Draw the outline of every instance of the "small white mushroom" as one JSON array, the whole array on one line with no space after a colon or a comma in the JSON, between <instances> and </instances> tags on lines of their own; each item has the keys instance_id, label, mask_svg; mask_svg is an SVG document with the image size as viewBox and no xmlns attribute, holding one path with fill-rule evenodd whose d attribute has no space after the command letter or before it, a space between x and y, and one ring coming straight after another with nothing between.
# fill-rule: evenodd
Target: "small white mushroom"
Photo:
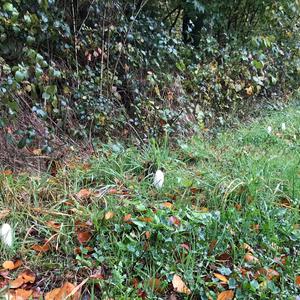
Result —
<instances>
[{"instance_id":1,"label":"small white mushroom","mask_svg":"<svg viewBox=\"0 0 300 300\"><path fill-rule=\"evenodd\" d=\"M154 176L153 185L154 185L156 189L161 189L163 185L164 181L164 172L163 174L162 170L157 170Z\"/></svg>"},{"instance_id":2,"label":"small white mushroom","mask_svg":"<svg viewBox=\"0 0 300 300\"><path fill-rule=\"evenodd\" d=\"M4 223L0 228L0 236L2 243L9 247L11 247L13 243L13 230L11 226L7 223Z\"/></svg>"}]
</instances>

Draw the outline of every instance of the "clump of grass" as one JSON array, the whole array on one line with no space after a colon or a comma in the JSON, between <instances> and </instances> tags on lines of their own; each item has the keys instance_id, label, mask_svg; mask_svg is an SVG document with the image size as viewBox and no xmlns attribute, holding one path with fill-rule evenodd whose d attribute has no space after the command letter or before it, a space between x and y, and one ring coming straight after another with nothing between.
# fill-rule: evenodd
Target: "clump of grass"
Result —
<instances>
[{"instance_id":1,"label":"clump of grass","mask_svg":"<svg viewBox=\"0 0 300 300\"><path fill-rule=\"evenodd\" d=\"M46 291L60 285L65 278L78 283L92 274L99 274L98 278L90 279L82 291L94 299L143 299L166 299L176 292L172 286L172 277L177 273L192 291L192 295L181 294L181 298L216 299L218 294L225 290L233 290L237 299L293 299L299 291L294 278L300 274L299 248L300 244L299 215L300 189L300 143L300 111L294 108L259 120L249 126L221 133L213 141L206 141L199 138L178 142L178 147L169 148L165 142L162 147L153 142L142 151L133 147L125 148L119 145L106 145L99 149L99 155L86 163L76 161L62 169L56 177L43 176L36 178L28 174L1 176L0 191L0 208L11 208L11 214L5 219L15 228L15 240L12 248L1 247L1 261L20 256L27 266L33 270L43 282L42 288ZM164 168L166 177L163 188L158 191L152 185L153 180L152 173L158 168ZM31 246L48 242L52 246L46 251L38 254ZM80 243L77 236L79 231L89 231L89 240ZM274 270L279 274L273 277L261 270ZM86 188L88 196L79 197L78 191ZM222 274L229 281L223 282L214 275ZM248 260L249 255L255 257L255 263ZM50 226L55 221L59 229ZM284 122L286 126L284 131L280 125ZM272 133L268 132L267 127L272 126Z\"/></svg>"}]
</instances>

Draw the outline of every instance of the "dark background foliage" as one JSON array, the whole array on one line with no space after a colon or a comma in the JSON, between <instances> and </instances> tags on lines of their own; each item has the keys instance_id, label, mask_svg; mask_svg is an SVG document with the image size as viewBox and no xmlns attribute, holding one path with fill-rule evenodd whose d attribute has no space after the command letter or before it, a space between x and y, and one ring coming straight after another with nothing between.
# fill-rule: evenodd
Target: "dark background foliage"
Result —
<instances>
[{"instance_id":1,"label":"dark background foliage","mask_svg":"<svg viewBox=\"0 0 300 300\"><path fill-rule=\"evenodd\" d=\"M106 139L112 136L126 138L132 133L137 134L142 141L167 134L185 134L192 131L200 131L212 125L226 122L226 116L234 113L241 116L250 114L254 105L285 99L299 88L300 60L299 51L299 2L294 0L277 1L259 0L202 1L198 0L156 1L64 0L0 0L0 127L6 139L20 147L31 147L39 137L43 152L51 152L54 137L65 134L75 139L91 140L94 136ZM24 113L32 122L24 123Z\"/></svg>"}]
</instances>

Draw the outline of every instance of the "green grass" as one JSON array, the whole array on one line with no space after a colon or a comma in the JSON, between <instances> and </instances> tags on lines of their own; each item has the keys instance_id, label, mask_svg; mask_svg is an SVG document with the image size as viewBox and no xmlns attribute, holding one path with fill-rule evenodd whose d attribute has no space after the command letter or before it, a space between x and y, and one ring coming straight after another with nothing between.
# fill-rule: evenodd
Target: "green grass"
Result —
<instances>
[{"instance_id":1,"label":"green grass","mask_svg":"<svg viewBox=\"0 0 300 300\"><path fill-rule=\"evenodd\" d=\"M101 279L89 279L82 289L82 295L90 295L91 299L155 299L168 299L175 292L171 284L174 274L179 275L193 293L189 296L177 293L177 299L216 299L220 292L230 289L234 290L236 299L293 299L300 294L300 289L295 283L295 277L300 274L299 250L300 246L299 212L300 194L300 109L296 107L278 112L237 129L221 133L211 141L195 138L169 147L166 142L159 146L154 143L142 150L127 148L117 144L101 146L98 156L90 159L88 166L77 160L60 170L56 178L44 175L37 177L27 174L4 176L0 178L0 209L11 208L11 214L4 220L12 224L15 230L15 241L12 249L6 249L2 244L0 251L1 262L20 257L25 264L20 268L29 268L37 274L38 285L47 292L67 280L77 285L92 274L101 274ZM165 184L161 191L153 189L151 172L159 167L165 169ZM50 239L50 251L39 254L30 248L35 244L41 244ZM252 247L254 256L260 261L255 264L245 261L245 243ZM91 231L92 237L85 245L79 244L76 231ZM80 199L75 195L84 187L94 192L89 199ZM267 279L261 269L275 269L280 275ZM213 273L224 274L229 280L228 284L222 284ZM47 225L48 220L61 224L61 229L56 231ZM110 210L116 215L106 221L104 214ZM123 217L131 213L131 222L124 222ZM175 217L179 220L177 225L170 221L170 217ZM81 247L81 254L74 254L75 247ZM267 126L272 126L272 134L267 133ZM169 201L174 206L167 208L164 204ZM287 128L283 132L280 125L284 122ZM42 213L35 212L34 207L43 209ZM84 250L85 246L92 247L91 251ZM155 278L159 279L159 284L153 284Z\"/></svg>"}]
</instances>

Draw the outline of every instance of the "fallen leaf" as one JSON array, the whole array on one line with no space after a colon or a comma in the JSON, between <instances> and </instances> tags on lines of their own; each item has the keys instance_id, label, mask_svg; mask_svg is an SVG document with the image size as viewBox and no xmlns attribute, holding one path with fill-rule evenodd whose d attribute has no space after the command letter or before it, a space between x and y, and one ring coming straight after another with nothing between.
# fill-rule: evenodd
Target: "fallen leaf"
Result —
<instances>
[{"instance_id":1,"label":"fallen leaf","mask_svg":"<svg viewBox=\"0 0 300 300\"><path fill-rule=\"evenodd\" d=\"M61 288L57 295L56 294L55 300L62 300L66 299L68 295L72 293L72 292L75 288L75 287L72 283L68 282L66 282ZM76 294L70 299L76 300L74 299L79 299L80 295L79 292L74 293Z\"/></svg>"},{"instance_id":2,"label":"fallen leaf","mask_svg":"<svg viewBox=\"0 0 300 300\"><path fill-rule=\"evenodd\" d=\"M30 298L33 293L33 291L32 290L18 289L15 292L15 299L18 300L26 300L30 299Z\"/></svg>"},{"instance_id":3,"label":"fallen leaf","mask_svg":"<svg viewBox=\"0 0 300 300\"><path fill-rule=\"evenodd\" d=\"M173 204L169 202L164 202L163 205L163 207L171 209L173 206Z\"/></svg>"},{"instance_id":4,"label":"fallen leaf","mask_svg":"<svg viewBox=\"0 0 300 300\"><path fill-rule=\"evenodd\" d=\"M123 219L124 222L130 222L132 217L132 215L130 214L128 214L124 216Z\"/></svg>"},{"instance_id":5,"label":"fallen leaf","mask_svg":"<svg viewBox=\"0 0 300 300\"><path fill-rule=\"evenodd\" d=\"M32 150L32 153L36 156L40 156L42 153L42 149L39 148L37 149Z\"/></svg>"},{"instance_id":6,"label":"fallen leaf","mask_svg":"<svg viewBox=\"0 0 300 300\"><path fill-rule=\"evenodd\" d=\"M138 278L135 277L134 279L133 277L132 284L134 288L138 288L139 282Z\"/></svg>"},{"instance_id":7,"label":"fallen leaf","mask_svg":"<svg viewBox=\"0 0 300 300\"><path fill-rule=\"evenodd\" d=\"M113 218L115 214L114 212L110 211L109 211L105 213L105 220L108 220Z\"/></svg>"},{"instance_id":8,"label":"fallen leaf","mask_svg":"<svg viewBox=\"0 0 300 300\"><path fill-rule=\"evenodd\" d=\"M172 284L175 291L179 293L184 293L182 294L190 295L191 293L191 291L186 285L181 278L181 277L175 274L172 280Z\"/></svg>"},{"instance_id":9,"label":"fallen leaf","mask_svg":"<svg viewBox=\"0 0 300 300\"><path fill-rule=\"evenodd\" d=\"M220 280L221 281L225 283L228 283L228 279L223 275L218 273L214 273L214 276Z\"/></svg>"},{"instance_id":10,"label":"fallen leaf","mask_svg":"<svg viewBox=\"0 0 300 300\"><path fill-rule=\"evenodd\" d=\"M74 250L74 254L81 254L82 252L81 248L80 247L76 247ZM90 253L94 251L94 248L87 246L83 248L88 252L86 253Z\"/></svg>"},{"instance_id":11,"label":"fallen leaf","mask_svg":"<svg viewBox=\"0 0 300 300\"><path fill-rule=\"evenodd\" d=\"M5 261L2 265L4 269L9 270L13 270L14 268L14 262L12 261Z\"/></svg>"},{"instance_id":12,"label":"fallen leaf","mask_svg":"<svg viewBox=\"0 0 300 300\"><path fill-rule=\"evenodd\" d=\"M244 257L245 261L249 263L253 263L254 264L259 263L259 259L254 256L250 253L247 253Z\"/></svg>"},{"instance_id":13,"label":"fallen leaf","mask_svg":"<svg viewBox=\"0 0 300 300\"><path fill-rule=\"evenodd\" d=\"M56 297L60 291L60 288L56 288L46 294L45 296L45 300L54 300L58 299Z\"/></svg>"},{"instance_id":14,"label":"fallen leaf","mask_svg":"<svg viewBox=\"0 0 300 300\"><path fill-rule=\"evenodd\" d=\"M24 284L24 281L22 277L18 277L15 279L10 281L9 284L10 288L15 289L19 288L20 287Z\"/></svg>"},{"instance_id":15,"label":"fallen leaf","mask_svg":"<svg viewBox=\"0 0 300 300\"><path fill-rule=\"evenodd\" d=\"M217 300L232 300L234 297L234 291L232 290L226 290L228 291L224 291L219 294L217 298Z\"/></svg>"},{"instance_id":16,"label":"fallen leaf","mask_svg":"<svg viewBox=\"0 0 300 300\"><path fill-rule=\"evenodd\" d=\"M18 259L15 262L11 261L5 261L2 266L3 266L4 269L9 270L13 270L21 266L22 264L22 260Z\"/></svg>"},{"instance_id":17,"label":"fallen leaf","mask_svg":"<svg viewBox=\"0 0 300 300\"><path fill-rule=\"evenodd\" d=\"M157 278L150 278L148 282L149 287L150 287L156 292L161 293L163 290L161 283L161 280Z\"/></svg>"},{"instance_id":18,"label":"fallen leaf","mask_svg":"<svg viewBox=\"0 0 300 300\"><path fill-rule=\"evenodd\" d=\"M151 235L150 231L146 231L145 233L146 239L148 239L149 240L151 236Z\"/></svg>"},{"instance_id":19,"label":"fallen leaf","mask_svg":"<svg viewBox=\"0 0 300 300\"><path fill-rule=\"evenodd\" d=\"M27 282L34 283L36 279L36 275L31 271L29 270L25 270L25 271L21 273L18 277L22 278L24 282L25 283L29 283Z\"/></svg>"},{"instance_id":20,"label":"fallen leaf","mask_svg":"<svg viewBox=\"0 0 300 300\"><path fill-rule=\"evenodd\" d=\"M8 176L13 174L12 170L6 169L8 170L4 170L0 172L1 176L2 175Z\"/></svg>"},{"instance_id":21,"label":"fallen leaf","mask_svg":"<svg viewBox=\"0 0 300 300\"><path fill-rule=\"evenodd\" d=\"M139 217L139 220L143 222L150 223L152 222L152 218L150 217Z\"/></svg>"},{"instance_id":22,"label":"fallen leaf","mask_svg":"<svg viewBox=\"0 0 300 300\"><path fill-rule=\"evenodd\" d=\"M300 286L300 276L296 276L295 281L296 285Z\"/></svg>"},{"instance_id":23,"label":"fallen leaf","mask_svg":"<svg viewBox=\"0 0 300 300\"><path fill-rule=\"evenodd\" d=\"M280 276L279 272L276 271L276 270L269 268L260 268L257 272L256 277L260 276L258 275L263 275L267 277L267 279L271 280L274 279L278 278Z\"/></svg>"},{"instance_id":24,"label":"fallen leaf","mask_svg":"<svg viewBox=\"0 0 300 300\"><path fill-rule=\"evenodd\" d=\"M89 231L85 231L81 232L77 232L77 236L78 240L81 244L86 243L90 240L92 235L91 234Z\"/></svg>"},{"instance_id":25,"label":"fallen leaf","mask_svg":"<svg viewBox=\"0 0 300 300\"><path fill-rule=\"evenodd\" d=\"M61 229L61 224L57 222L53 221L49 221L45 224L52 229L55 229L53 230L57 231Z\"/></svg>"},{"instance_id":26,"label":"fallen leaf","mask_svg":"<svg viewBox=\"0 0 300 300\"><path fill-rule=\"evenodd\" d=\"M176 226L179 226L181 222L177 217L173 216L172 215L169 219L169 223Z\"/></svg>"},{"instance_id":27,"label":"fallen leaf","mask_svg":"<svg viewBox=\"0 0 300 300\"><path fill-rule=\"evenodd\" d=\"M217 243L217 240L213 240L210 242L209 249L208 253L211 254L211 253L214 249Z\"/></svg>"},{"instance_id":28,"label":"fallen leaf","mask_svg":"<svg viewBox=\"0 0 300 300\"><path fill-rule=\"evenodd\" d=\"M10 210L9 209L5 209L1 211L0 212L0 220L6 217L10 214Z\"/></svg>"},{"instance_id":29,"label":"fallen leaf","mask_svg":"<svg viewBox=\"0 0 300 300\"><path fill-rule=\"evenodd\" d=\"M33 251L41 252L45 252L49 251L50 247L49 243L45 243L44 245L39 245L37 244L32 246L31 249L35 250Z\"/></svg>"},{"instance_id":30,"label":"fallen leaf","mask_svg":"<svg viewBox=\"0 0 300 300\"><path fill-rule=\"evenodd\" d=\"M82 189L76 194L77 198L82 199L86 199L90 198L90 197L92 193L89 189Z\"/></svg>"}]
</instances>

